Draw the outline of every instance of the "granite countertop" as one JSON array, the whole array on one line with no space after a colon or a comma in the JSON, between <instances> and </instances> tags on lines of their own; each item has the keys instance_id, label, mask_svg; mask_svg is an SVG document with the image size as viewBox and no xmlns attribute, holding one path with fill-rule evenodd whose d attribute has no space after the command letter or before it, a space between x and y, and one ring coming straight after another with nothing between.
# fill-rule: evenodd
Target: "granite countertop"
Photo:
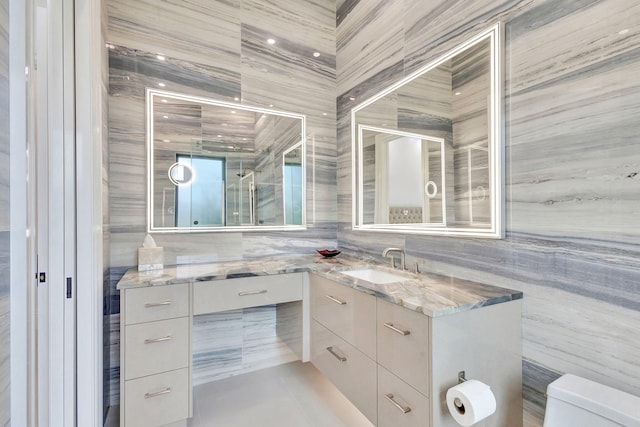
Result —
<instances>
[{"instance_id":1,"label":"granite countertop","mask_svg":"<svg viewBox=\"0 0 640 427\"><path fill-rule=\"evenodd\" d=\"M391 268L372 261L341 254L338 258L323 258L319 256L303 255L202 264L196 264L166 267L161 270L140 272L136 269L129 269L118 283L117 288L121 290L134 288L258 276L303 272L313 272L323 277L421 313L434 317L450 314L523 298L522 292L433 273L424 272L416 274ZM372 268L405 277L406 281L384 284L377 284L343 274L342 271Z\"/></svg>"}]
</instances>

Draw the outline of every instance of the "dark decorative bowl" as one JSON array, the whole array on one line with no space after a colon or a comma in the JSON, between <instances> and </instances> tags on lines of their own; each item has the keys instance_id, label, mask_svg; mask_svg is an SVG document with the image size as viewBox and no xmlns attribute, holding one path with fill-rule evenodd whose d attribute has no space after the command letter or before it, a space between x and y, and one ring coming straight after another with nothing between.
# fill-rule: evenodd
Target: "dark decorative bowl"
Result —
<instances>
[{"instance_id":1,"label":"dark decorative bowl","mask_svg":"<svg viewBox=\"0 0 640 427\"><path fill-rule=\"evenodd\" d=\"M336 256L342 252L338 250L333 250L325 249L323 250L317 250L318 253L324 257L329 258Z\"/></svg>"}]
</instances>

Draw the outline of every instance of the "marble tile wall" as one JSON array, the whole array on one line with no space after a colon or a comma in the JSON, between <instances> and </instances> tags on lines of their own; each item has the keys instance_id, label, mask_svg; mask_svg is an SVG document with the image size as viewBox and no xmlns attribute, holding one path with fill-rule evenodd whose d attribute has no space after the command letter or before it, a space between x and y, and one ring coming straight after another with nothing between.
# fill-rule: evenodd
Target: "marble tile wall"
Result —
<instances>
[{"instance_id":1,"label":"marble tile wall","mask_svg":"<svg viewBox=\"0 0 640 427\"><path fill-rule=\"evenodd\" d=\"M146 169L144 88L164 83L167 90L194 94L244 104L305 114L307 119L307 208L308 230L299 232L275 232L196 234L158 234L153 237L164 250L165 264L205 262L295 253L308 253L318 248L336 246L336 121L335 1L307 0L292 3L284 0L245 0L237 2L198 0L187 2L171 0L160 3L147 0L108 0L109 80L109 155L108 184L109 275L110 283L107 306L110 343L105 342L105 353L110 355L108 386L109 402L114 405L118 400L118 376L119 296L114 287L126 269L137 265L137 250L146 235ZM234 373L260 365L261 361L220 369L212 365L211 348L199 346L194 357L205 370L198 370L198 378L215 378L225 370ZM249 339L244 340L244 346L263 343L264 355L274 354L268 349L275 346L275 359L288 362L290 355L280 351L282 343ZM193 336L202 336L211 321L196 319ZM252 322L254 312L242 312L243 322ZM267 317L262 317L268 330L275 329L275 323ZM267 38L275 38L276 44L268 45ZM157 54L165 56L165 60L158 60Z\"/></svg>"},{"instance_id":2,"label":"marble tile wall","mask_svg":"<svg viewBox=\"0 0 640 427\"><path fill-rule=\"evenodd\" d=\"M10 168L9 157L9 18L9 0L0 0L0 426L10 426L10 420L10 268L10 235L9 172Z\"/></svg>"},{"instance_id":3,"label":"marble tile wall","mask_svg":"<svg viewBox=\"0 0 640 427\"><path fill-rule=\"evenodd\" d=\"M111 373L111 365L114 360L111 353L111 348L113 340L111 336L111 314L113 302L111 297L110 278L110 252L109 199L109 155L108 102L109 68L106 58L107 52L105 45L102 53L104 58L102 70L102 84L101 88L103 105L102 112L102 128L101 132L102 142L102 208L103 218L102 222L103 236L103 281L102 286L104 299L103 314L103 384L109 384ZM103 415L105 419L110 405L108 393L103 393ZM108 21L103 18L101 30L102 39L107 40ZM102 16L107 17L107 1L101 0Z\"/></svg>"},{"instance_id":4,"label":"marble tile wall","mask_svg":"<svg viewBox=\"0 0 640 427\"><path fill-rule=\"evenodd\" d=\"M523 367L525 402L525 426L541 425L546 385L561 374L569 371L640 396L640 364L637 359L640 331L640 130L640 21L640 3L622 0L560 1L541 0L424 1L414 0L376 1L345 0L337 5L338 160L339 247L379 256L384 247L404 245L411 263L419 262L423 268L523 291ZM499 19L505 25L506 237L502 240L488 240L351 232L351 153L349 112L352 107Z\"/></svg>"}]
</instances>

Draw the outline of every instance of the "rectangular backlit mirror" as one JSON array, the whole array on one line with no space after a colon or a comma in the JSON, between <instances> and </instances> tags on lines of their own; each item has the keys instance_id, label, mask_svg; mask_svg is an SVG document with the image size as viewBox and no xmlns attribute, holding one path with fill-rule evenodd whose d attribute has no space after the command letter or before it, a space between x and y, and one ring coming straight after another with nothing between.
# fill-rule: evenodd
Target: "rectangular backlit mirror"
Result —
<instances>
[{"instance_id":1,"label":"rectangular backlit mirror","mask_svg":"<svg viewBox=\"0 0 640 427\"><path fill-rule=\"evenodd\" d=\"M351 115L353 158L353 229L359 230L498 238L502 237L502 175L503 162L501 42L500 24L496 24L354 108Z\"/></svg>"},{"instance_id":2,"label":"rectangular backlit mirror","mask_svg":"<svg viewBox=\"0 0 640 427\"><path fill-rule=\"evenodd\" d=\"M148 232L203 232L243 230L293 230L306 228L305 179L305 119L303 115L224 102L206 98L151 89L147 89L148 197Z\"/></svg>"}]
</instances>

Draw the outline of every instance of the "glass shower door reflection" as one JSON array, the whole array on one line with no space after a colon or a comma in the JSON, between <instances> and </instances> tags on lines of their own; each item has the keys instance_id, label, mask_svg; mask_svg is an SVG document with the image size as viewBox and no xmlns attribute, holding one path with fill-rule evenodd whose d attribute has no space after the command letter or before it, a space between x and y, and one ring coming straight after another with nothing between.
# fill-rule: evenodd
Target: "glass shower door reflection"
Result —
<instances>
[{"instance_id":1,"label":"glass shower door reflection","mask_svg":"<svg viewBox=\"0 0 640 427\"><path fill-rule=\"evenodd\" d=\"M225 214L224 210L225 204L225 159L213 157L176 154L176 162L190 166L193 172L193 177L188 183L177 187L176 202L176 227L197 227L220 226L225 225Z\"/></svg>"}]
</instances>

